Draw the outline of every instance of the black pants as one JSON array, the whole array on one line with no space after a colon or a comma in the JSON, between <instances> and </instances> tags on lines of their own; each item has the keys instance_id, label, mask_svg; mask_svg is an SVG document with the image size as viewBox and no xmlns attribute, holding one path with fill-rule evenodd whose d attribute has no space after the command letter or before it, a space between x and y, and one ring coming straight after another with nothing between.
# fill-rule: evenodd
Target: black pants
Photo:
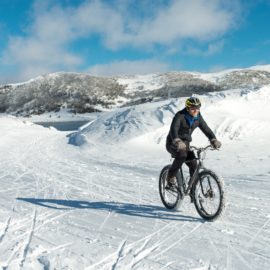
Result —
<instances>
[{"instance_id":1,"label":"black pants","mask_svg":"<svg viewBox=\"0 0 270 270\"><path fill-rule=\"evenodd\" d=\"M195 158L195 155L193 151L189 151L191 150L177 152L174 147L175 146L170 145L166 145L166 148L169 153L175 158L169 171L169 177L173 177L177 175L178 170L180 169L184 162L185 162L189 169L190 176L192 177L197 167L197 161L193 158Z\"/></svg>"}]
</instances>

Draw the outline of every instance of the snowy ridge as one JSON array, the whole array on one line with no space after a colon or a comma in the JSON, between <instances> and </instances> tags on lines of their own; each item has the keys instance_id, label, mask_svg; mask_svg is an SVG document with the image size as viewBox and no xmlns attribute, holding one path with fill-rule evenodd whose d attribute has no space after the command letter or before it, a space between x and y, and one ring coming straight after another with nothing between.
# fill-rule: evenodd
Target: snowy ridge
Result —
<instances>
[{"instance_id":1,"label":"snowy ridge","mask_svg":"<svg viewBox=\"0 0 270 270\"><path fill-rule=\"evenodd\" d=\"M185 98L181 98L168 101L144 104L123 109L119 109L102 115L98 119L76 133L71 138L71 142L75 144L80 145L87 141L95 143L106 143L110 142L111 144L131 140L143 136L147 136L156 143L165 144L165 139L168 132L169 126L175 113L184 107ZM229 140L261 135L269 132L265 127L269 121L269 115L257 112L259 107L266 111L270 109L270 85L257 90L248 90L243 92L242 90L227 91L206 95L198 96L202 101L202 114L219 138Z\"/></svg>"},{"instance_id":2,"label":"snowy ridge","mask_svg":"<svg viewBox=\"0 0 270 270\"><path fill-rule=\"evenodd\" d=\"M88 74L69 72L60 72L43 75L24 83L14 84L7 84L0 87L0 112L5 112L25 116L38 115L50 112L58 112L62 110L66 110L72 113L90 113L98 111L107 111L122 107L147 103L151 101L159 101L166 100L170 98L180 98L195 94L203 95L212 92L221 92L225 90L238 89L257 89L270 84L270 73L269 66L256 66L251 68L227 70L221 72L204 74L196 72L170 72L166 73L116 77L109 78L103 77L95 77Z\"/></svg>"}]
</instances>

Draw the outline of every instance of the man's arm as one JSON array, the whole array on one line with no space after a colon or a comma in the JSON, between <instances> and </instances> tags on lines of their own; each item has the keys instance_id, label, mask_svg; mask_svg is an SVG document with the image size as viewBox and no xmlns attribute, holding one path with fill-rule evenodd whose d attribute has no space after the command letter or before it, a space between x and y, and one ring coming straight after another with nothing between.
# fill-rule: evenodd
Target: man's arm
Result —
<instances>
[{"instance_id":1,"label":"man's arm","mask_svg":"<svg viewBox=\"0 0 270 270\"><path fill-rule=\"evenodd\" d=\"M177 138L179 138L179 137L178 133L180 128L181 122L181 120L179 114L176 114L173 119L170 129L170 131L171 139L173 140Z\"/></svg>"},{"instance_id":2,"label":"man's arm","mask_svg":"<svg viewBox=\"0 0 270 270\"><path fill-rule=\"evenodd\" d=\"M186 151L186 144L180 139L178 134L181 124L181 118L179 114L176 114L172 122L170 130L170 134L172 141L173 144L176 148L177 152L180 151Z\"/></svg>"}]
</instances>

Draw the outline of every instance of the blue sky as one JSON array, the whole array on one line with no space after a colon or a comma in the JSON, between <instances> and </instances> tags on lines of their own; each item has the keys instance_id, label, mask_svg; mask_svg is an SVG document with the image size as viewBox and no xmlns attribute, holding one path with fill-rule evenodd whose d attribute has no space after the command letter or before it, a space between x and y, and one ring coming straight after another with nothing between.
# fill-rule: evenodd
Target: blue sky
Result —
<instances>
[{"instance_id":1,"label":"blue sky","mask_svg":"<svg viewBox=\"0 0 270 270\"><path fill-rule=\"evenodd\" d=\"M67 0L60 1L52 0L1 0L0 15L0 83L15 82L26 80L42 74L59 71L87 72L94 75L107 76L125 74L142 74L154 72L179 71L183 70L188 71L210 72L231 68L243 68L255 65L270 64L270 0L231 0L227 1L215 0Z\"/></svg>"}]
</instances>

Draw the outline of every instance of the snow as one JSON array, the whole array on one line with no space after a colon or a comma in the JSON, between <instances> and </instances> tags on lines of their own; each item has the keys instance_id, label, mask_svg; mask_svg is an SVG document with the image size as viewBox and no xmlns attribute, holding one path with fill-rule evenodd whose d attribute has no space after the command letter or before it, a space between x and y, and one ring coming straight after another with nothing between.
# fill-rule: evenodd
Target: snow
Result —
<instances>
[{"instance_id":1,"label":"snow","mask_svg":"<svg viewBox=\"0 0 270 270\"><path fill-rule=\"evenodd\" d=\"M58 112L46 112L42 114L36 115L22 116L18 116L17 119L34 122L34 123L38 122L42 123L43 122L60 122L81 121L91 121L96 118L100 115L102 115L102 113L91 113L77 114L71 113L66 109L62 109ZM6 114L0 114L0 115L4 116Z\"/></svg>"},{"instance_id":2,"label":"snow","mask_svg":"<svg viewBox=\"0 0 270 270\"><path fill-rule=\"evenodd\" d=\"M223 79L224 77L232 72L237 71L244 70L242 69L227 69L222 71L210 73L199 73L195 74L193 74L197 76L197 77L202 79L213 83L217 83L218 81Z\"/></svg>"},{"instance_id":3,"label":"snow","mask_svg":"<svg viewBox=\"0 0 270 270\"><path fill-rule=\"evenodd\" d=\"M270 72L270 65L258 65L250 67L250 69L256 70L260 70Z\"/></svg>"},{"instance_id":4,"label":"snow","mask_svg":"<svg viewBox=\"0 0 270 270\"><path fill-rule=\"evenodd\" d=\"M127 87L124 91L128 94L132 94L135 91L140 91L144 92L147 91L151 91L164 87L166 83L166 81L165 77L161 74L148 74L146 75L126 76L121 77L117 79L118 83L121 85L127 85Z\"/></svg>"},{"instance_id":5,"label":"snow","mask_svg":"<svg viewBox=\"0 0 270 270\"><path fill-rule=\"evenodd\" d=\"M26 84L39 80L40 80L44 77L41 76L37 76L39 77L32 78L24 82L14 83L8 84L14 87L20 86Z\"/></svg>"},{"instance_id":6,"label":"snow","mask_svg":"<svg viewBox=\"0 0 270 270\"><path fill-rule=\"evenodd\" d=\"M218 82L226 77L226 75L228 75L233 72L240 71L238 72L245 71L253 70L258 71L263 71L270 72L270 65L255 65L257 66L253 66L246 68L242 68L226 69L218 72L204 73L193 73L193 75L197 77L213 83L218 83ZM253 78L253 82L256 83L255 78Z\"/></svg>"},{"instance_id":7,"label":"snow","mask_svg":"<svg viewBox=\"0 0 270 270\"><path fill-rule=\"evenodd\" d=\"M26 81L18 83L14 83L8 84L14 87L26 84L44 79L44 77L49 77L47 78L55 79L61 75L62 74L67 74L67 73L71 74L75 74L79 75L83 73L69 72L56 72L54 73L50 73L41 75L34 78L32 78Z\"/></svg>"},{"instance_id":8,"label":"snow","mask_svg":"<svg viewBox=\"0 0 270 270\"><path fill-rule=\"evenodd\" d=\"M223 143L221 151L210 151L205 162L205 166L212 169L222 176L226 184L227 203L226 210L223 216L215 222L206 222L199 217L193 205L186 198L179 212L168 211L161 203L158 192L158 178L161 168L171 162L169 154L165 151L164 142L174 113L183 107L184 99L176 99L126 108L104 113L75 133L63 132L38 126L29 121L4 115L0 115L0 182L0 266L4 269L168 269L270 269L270 184L269 180L270 174L269 109L270 85L257 90L234 90L200 96L203 104L202 115ZM207 139L199 131L194 134L194 145L207 145Z\"/></svg>"}]
</instances>

